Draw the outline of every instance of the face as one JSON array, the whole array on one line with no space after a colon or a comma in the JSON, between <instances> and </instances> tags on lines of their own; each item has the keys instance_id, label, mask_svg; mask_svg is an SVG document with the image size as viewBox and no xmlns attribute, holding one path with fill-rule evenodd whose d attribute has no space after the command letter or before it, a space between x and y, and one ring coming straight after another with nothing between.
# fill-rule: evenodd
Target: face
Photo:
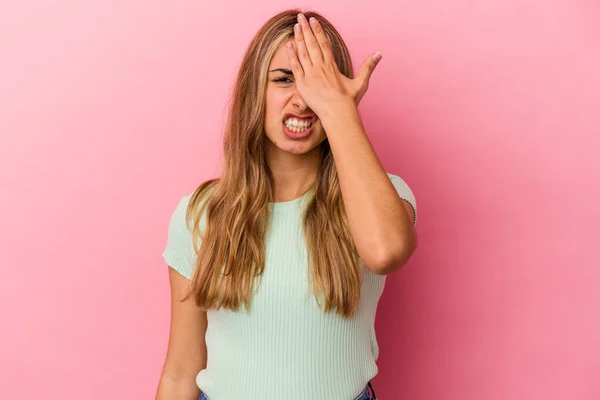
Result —
<instances>
[{"instance_id":1,"label":"face","mask_svg":"<svg viewBox=\"0 0 600 400\"><path fill-rule=\"evenodd\" d=\"M280 71L268 72L268 79L266 93L265 131L267 138L267 154L271 160L291 156L307 156L320 154L319 145L327 138L320 121L314 112L305 103L296 87L289 62L285 42L275 53L268 70L282 69L287 71ZM284 132L284 120L287 113L291 113L303 116L311 116L315 118L311 133L305 138L291 138Z\"/></svg>"}]
</instances>

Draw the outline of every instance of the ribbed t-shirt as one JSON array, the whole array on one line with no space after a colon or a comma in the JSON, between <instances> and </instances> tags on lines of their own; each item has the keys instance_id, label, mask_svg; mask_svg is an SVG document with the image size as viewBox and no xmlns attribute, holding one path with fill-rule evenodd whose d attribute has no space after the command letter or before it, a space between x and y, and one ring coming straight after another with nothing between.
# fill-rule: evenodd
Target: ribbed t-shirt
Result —
<instances>
[{"instance_id":1,"label":"ribbed t-shirt","mask_svg":"<svg viewBox=\"0 0 600 400\"><path fill-rule=\"evenodd\" d=\"M374 325L377 305L384 288L386 276L375 274L365 267L359 305L354 316L349 320L338 315L335 311L324 313L319 307L313 294L309 297L309 272L306 247L302 226L302 213L308 197L306 193L300 197L291 201L270 203L271 225L265 240L266 262L260 285L253 297L250 310L233 311L224 309L207 311L208 324L205 338L207 349L207 366L197 374L196 384L212 400L284 399L289 400L351 400L363 391L368 381L378 374L376 362L379 352ZM189 280L192 276L196 260L191 233L185 222L186 210L191 194L181 198L170 219L167 241L163 256L167 264ZM413 192L401 177L387 173L400 197L412 204L416 224L416 201Z\"/></svg>"}]
</instances>

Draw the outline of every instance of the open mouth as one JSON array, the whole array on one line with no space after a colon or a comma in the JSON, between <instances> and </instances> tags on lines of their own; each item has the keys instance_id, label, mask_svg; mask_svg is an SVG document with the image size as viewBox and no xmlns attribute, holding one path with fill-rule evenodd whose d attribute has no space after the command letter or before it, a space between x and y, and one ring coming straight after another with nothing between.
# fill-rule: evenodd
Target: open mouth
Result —
<instances>
[{"instance_id":1,"label":"open mouth","mask_svg":"<svg viewBox=\"0 0 600 400\"><path fill-rule=\"evenodd\" d=\"M285 135L291 138L296 139L301 139L307 137L312 133L314 127L314 123L309 126L302 126L302 125L298 127L294 126L290 126L284 122L282 125Z\"/></svg>"},{"instance_id":2,"label":"open mouth","mask_svg":"<svg viewBox=\"0 0 600 400\"><path fill-rule=\"evenodd\" d=\"M293 115L288 114L282 122L284 132L287 136L291 138L298 139L306 137L310 135L317 120L316 116L309 118L300 118Z\"/></svg>"}]
</instances>

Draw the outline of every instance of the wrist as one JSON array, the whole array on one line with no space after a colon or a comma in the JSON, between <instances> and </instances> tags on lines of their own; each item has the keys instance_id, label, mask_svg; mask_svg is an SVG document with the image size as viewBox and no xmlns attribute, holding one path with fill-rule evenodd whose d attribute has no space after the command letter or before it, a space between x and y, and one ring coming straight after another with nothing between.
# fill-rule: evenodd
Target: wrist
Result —
<instances>
[{"instance_id":1,"label":"wrist","mask_svg":"<svg viewBox=\"0 0 600 400\"><path fill-rule=\"evenodd\" d=\"M340 133L343 137L354 131L364 131L364 127L356 106L352 107L342 107L330 108L321 121L321 123L325 131L327 136L331 139Z\"/></svg>"},{"instance_id":2,"label":"wrist","mask_svg":"<svg viewBox=\"0 0 600 400\"><path fill-rule=\"evenodd\" d=\"M325 123L331 120L343 119L345 120L357 118L360 119L358 109L356 103L350 99L339 101L332 105L324 109L317 114L322 123Z\"/></svg>"}]
</instances>

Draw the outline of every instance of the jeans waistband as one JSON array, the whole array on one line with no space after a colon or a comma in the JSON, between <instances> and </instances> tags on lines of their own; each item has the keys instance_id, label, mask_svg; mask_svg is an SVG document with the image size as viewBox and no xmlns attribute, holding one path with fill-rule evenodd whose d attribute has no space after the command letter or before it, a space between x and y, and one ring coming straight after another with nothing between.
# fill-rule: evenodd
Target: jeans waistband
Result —
<instances>
[{"instance_id":1,"label":"jeans waistband","mask_svg":"<svg viewBox=\"0 0 600 400\"><path fill-rule=\"evenodd\" d=\"M370 380L367 385L363 391L353 400L377 400L376 394L372 384ZM202 392L198 400L209 400L208 396L203 392Z\"/></svg>"},{"instance_id":2,"label":"jeans waistband","mask_svg":"<svg viewBox=\"0 0 600 400\"><path fill-rule=\"evenodd\" d=\"M360 394L353 400L376 400L377 398L372 384L370 380L367 385L361 394Z\"/></svg>"}]
</instances>

